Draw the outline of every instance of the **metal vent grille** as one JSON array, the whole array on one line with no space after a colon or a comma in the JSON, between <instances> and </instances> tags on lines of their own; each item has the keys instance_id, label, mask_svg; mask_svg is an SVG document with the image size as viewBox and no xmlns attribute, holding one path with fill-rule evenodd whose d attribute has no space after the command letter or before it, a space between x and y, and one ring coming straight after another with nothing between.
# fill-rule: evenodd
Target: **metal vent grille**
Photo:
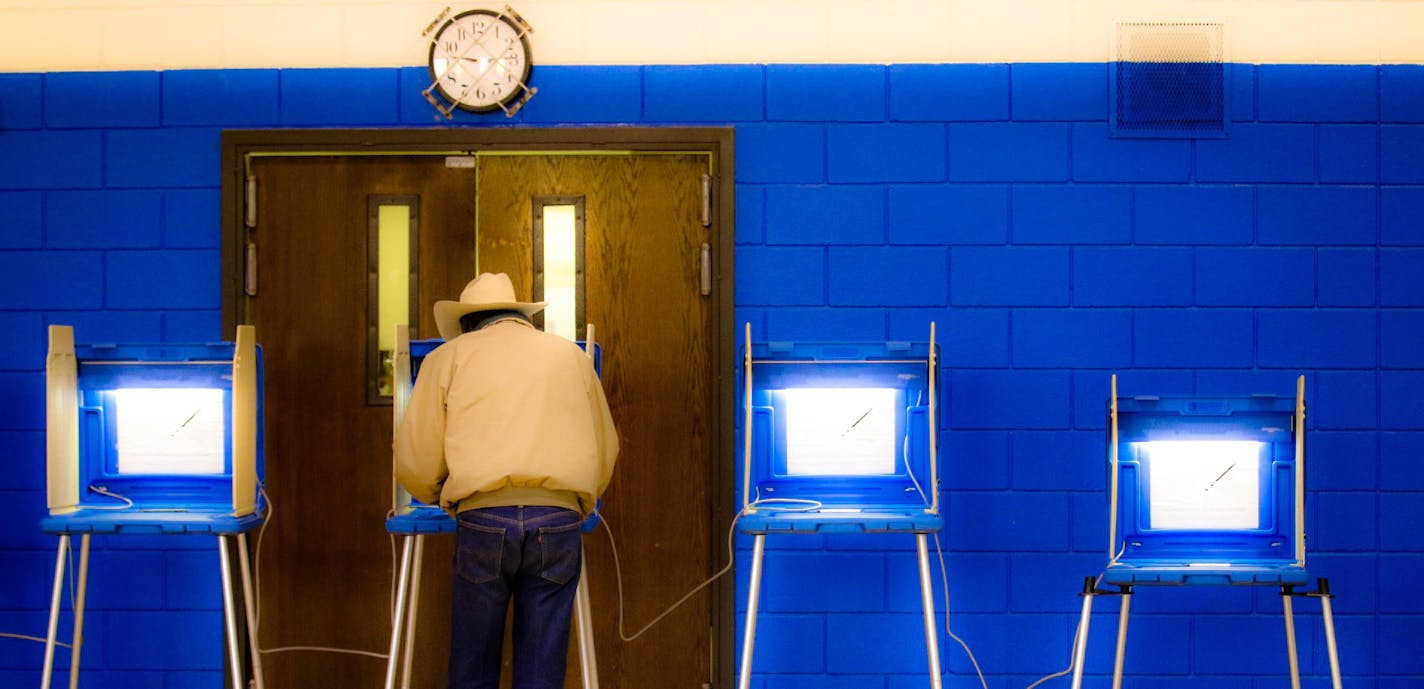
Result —
<instances>
[{"instance_id":1,"label":"metal vent grille","mask_svg":"<svg viewBox=\"0 0 1424 689\"><path fill-rule=\"evenodd\" d=\"M1211 23L1147 23L1118 23L1115 31L1110 110L1113 135L1132 137L1225 137L1227 123L1223 25Z\"/></svg>"}]
</instances>

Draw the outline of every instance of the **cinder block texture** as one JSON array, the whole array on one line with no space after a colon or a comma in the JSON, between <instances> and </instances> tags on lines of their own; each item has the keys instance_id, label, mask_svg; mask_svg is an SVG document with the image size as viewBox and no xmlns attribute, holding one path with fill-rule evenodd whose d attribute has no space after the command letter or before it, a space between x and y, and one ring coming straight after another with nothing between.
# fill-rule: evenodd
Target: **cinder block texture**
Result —
<instances>
[{"instance_id":1,"label":"cinder block texture","mask_svg":"<svg viewBox=\"0 0 1424 689\"><path fill-rule=\"evenodd\" d=\"M1411 589L1424 545L1424 161L1424 65L1227 65L1229 130L1224 138L1114 138L1108 129L1109 64L1003 62L986 64L540 65L533 74L538 93L518 115L437 114L420 94L430 83L426 68L242 69L0 74L0 412L0 523L0 632L42 630L55 543L32 527L44 510L44 326L71 323L90 341L204 341L232 337L223 330L223 207L222 130L252 128L526 127L729 127L735 154L709 171L735 181L735 254L734 310L760 340L922 340L934 320L941 356L940 484L952 624L982 662L991 689L1017 689L1065 665L1084 576L1094 575L1106 559L1105 405L1113 372L1124 395L1293 393L1296 375L1308 376L1308 520L1311 572L1333 578L1346 684L1396 689L1424 684L1424 599ZM925 651L913 541L907 536L780 537L768 552L753 686L759 689L902 689L924 685ZM132 538L96 553L84 683L123 689L214 687L224 682L218 574L209 540ZM1137 591L1126 686L1178 689L1212 683L1261 689L1285 686L1280 656L1228 640L1281 638L1277 592L1226 589ZM1307 601L1297 621L1307 686L1323 686L1328 670L1316 607ZM37 685L38 652L32 642L0 639L0 685ZM1099 604L1088 654L1089 683L1107 681L1115 613ZM947 687L979 686L963 653L941 636ZM739 540L736 606L744 611L750 543ZM931 550L937 611L944 620L937 559Z\"/></svg>"}]
</instances>

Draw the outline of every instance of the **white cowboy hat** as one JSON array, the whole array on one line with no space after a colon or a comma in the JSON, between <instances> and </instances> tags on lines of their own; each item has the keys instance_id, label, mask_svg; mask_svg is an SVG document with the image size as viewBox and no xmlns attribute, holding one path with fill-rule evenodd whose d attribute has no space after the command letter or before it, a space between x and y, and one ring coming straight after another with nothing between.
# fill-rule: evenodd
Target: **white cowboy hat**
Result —
<instances>
[{"instance_id":1,"label":"white cowboy hat","mask_svg":"<svg viewBox=\"0 0 1424 689\"><path fill-rule=\"evenodd\" d=\"M545 308L547 302L527 303L517 301L510 277L503 273L482 273L468 283L461 293L459 301L441 300L434 303L434 315L438 331L441 337L448 340L463 334L460 324L461 317L474 312L498 310L514 310L529 317Z\"/></svg>"}]
</instances>

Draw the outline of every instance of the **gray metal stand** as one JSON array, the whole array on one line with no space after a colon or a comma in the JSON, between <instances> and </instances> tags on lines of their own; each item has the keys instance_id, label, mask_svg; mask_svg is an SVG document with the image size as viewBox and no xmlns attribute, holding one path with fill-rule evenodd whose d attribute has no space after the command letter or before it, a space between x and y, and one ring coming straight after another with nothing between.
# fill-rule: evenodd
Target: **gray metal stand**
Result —
<instances>
[{"instance_id":1,"label":"gray metal stand","mask_svg":"<svg viewBox=\"0 0 1424 689\"><path fill-rule=\"evenodd\" d=\"M1073 648L1073 655L1071 663L1072 671L1071 689L1080 689L1082 683L1084 660L1086 650L1091 613L1092 601L1095 589L1095 583L1093 577L1088 577L1082 594L1083 602Z\"/></svg>"},{"instance_id":2,"label":"gray metal stand","mask_svg":"<svg viewBox=\"0 0 1424 689\"><path fill-rule=\"evenodd\" d=\"M1330 591L1328 578L1317 578L1317 591L1311 592L1297 592L1292 585L1282 585L1281 590L1283 608L1287 629L1288 650L1290 654L1292 689L1300 689L1294 633L1292 597L1318 598L1321 603L1323 622L1326 634L1328 656L1330 661L1332 685L1333 689L1341 689L1342 683L1331 601L1333 597Z\"/></svg>"},{"instance_id":3,"label":"gray metal stand","mask_svg":"<svg viewBox=\"0 0 1424 689\"><path fill-rule=\"evenodd\" d=\"M241 670L236 608L231 571L232 561L227 538L237 539L240 561L242 593L247 604L246 619L248 630L255 630L251 571L246 559L247 548L245 532L233 535L218 534L227 658L230 665L233 689L243 689L244 685ZM82 533L75 588L74 615L69 681L70 689L78 689L86 598L90 539L91 533ZM67 553L71 542L70 534L60 534L41 680L41 689L50 689L51 685ZM260 660L255 639L249 635L249 650L255 689L263 689L264 685Z\"/></svg>"},{"instance_id":4,"label":"gray metal stand","mask_svg":"<svg viewBox=\"0 0 1424 689\"><path fill-rule=\"evenodd\" d=\"M1311 597L1321 599L1323 621L1325 628L1333 689L1341 689L1342 684L1331 603L1332 596L1326 577L1317 580L1317 591L1308 593L1296 592L1291 584L1281 586L1289 674L1292 689L1301 689L1292 597ZM1122 681L1132 585L1119 585L1119 592L1096 589L1093 577L1087 577L1083 594L1084 598L1072 663L1072 689L1081 689L1088 630L1093 598L1098 595L1121 595L1118 632L1114 664L1113 689L1119 689Z\"/></svg>"},{"instance_id":5,"label":"gray metal stand","mask_svg":"<svg viewBox=\"0 0 1424 689\"><path fill-rule=\"evenodd\" d=\"M58 620L63 586L66 557L70 541L69 534L61 534L58 548L51 600L50 615L48 623L41 684L41 689L51 689L51 677L56 644ZM71 649L77 654L79 649Z\"/></svg>"},{"instance_id":6,"label":"gray metal stand","mask_svg":"<svg viewBox=\"0 0 1424 689\"><path fill-rule=\"evenodd\" d=\"M939 657L937 623L933 603L933 589L928 557L927 534L915 532L919 575L930 676L932 689L941 689L943 683ZM764 556L765 534L755 534L754 538L747 607L742 646L742 654L737 689L749 689L750 683Z\"/></svg>"},{"instance_id":7,"label":"gray metal stand","mask_svg":"<svg viewBox=\"0 0 1424 689\"><path fill-rule=\"evenodd\" d=\"M402 689L408 689L410 685L418 607L424 534L405 535L397 576L396 607L394 612L384 689L395 689L398 677ZM584 689L599 689L586 570L586 566L581 562L580 576L575 595L574 624L577 637L581 674Z\"/></svg>"},{"instance_id":8,"label":"gray metal stand","mask_svg":"<svg viewBox=\"0 0 1424 689\"><path fill-rule=\"evenodd\" d=\"M586 559L581 558L580 577L576 591L574 617L579 651L582 685L584 689L598 689L599 684L594 645L590 599L587 586Z\"/></svg>"},{"instance_id":9,"label":"gray metal stand","mask_svg":"<svg viewBox=\"0 0 1424 689\"><path fill-rule=\"evenodd\" d=\"M56 561L56 571L52 591L50 616L48 622L44 663L41 684L42 689L51 689L53 662L57 641L58 619L62 595L66 557L69 553L71 542L69 534L61 534ZM72 632L70 673L69 684L71 689L77 689L83 637L82 633L86 595L90 533L82 533L80 539L81 543L78 567L78 578L75 585L74 620Z\"/></svg>"},{"instance_id":10,"label":"gray metal stand","mask_svg":"<svg viewBox=\"0 0 1424 689\"><path fill-rule=\"evenodd\" d=\"M1298 663L1298 656L1294 625L1292 601L1289 595L1285 591L1290 587L1283 587L1282 600L1288 658L1289 673L1292 689L1300 689L1300 681Z\"/></svg>"},{"instance_id":11,"label":"gray metal stand","mask_svg":"<svg viewBox=\"0 0 1424 689\"><path fill-rule=\"evenodd\" d=\"M250 635L255 632L252 583L250 567L245 559L247 551L245 532L233 535L219 534L220 569L222 581L226 643L233 689L244 689L245 683L242 677L234 592L231 579L232 555L228 541L230 537L236 540L241 561L239 566L244 602L246 606L245 619L249 635L249 652L254 684L257 689L264 687L260 656L257 649L257 640Z\"/></svg>"},{"instance_id":12,"label":"gray metal stand","mask_svg":"<svg viewBox=\"0 0 1424 689\"><path fill-rule=\"evenodd\" d=\"M404 539L397 577L396 605L392 622L392 631L387 658L388 662L384 685L385 689L395 689L397 670L400 665L400 654L402 635L405 629L404 621L408 603L413 609L415 605L409 601L408 590L414 544L424 537L420 535L407 535Z\"/></svg>"},{"instance_id":13,"label":"gray metal stand","mask_svg":"<svg viewBox=\"0 0 1424 689\"><path fill-rule=\"evenodd\" d=\"M1072 689L1080 689L1082 682L1093 598L1098 595L1115 595L1120 597L1119 622L1116 644L1112 689L1120 689L1122 681L1128 625L1128 619L1133 588L1129 585L1119 585L1119 591L1098 590L1093 577L1087 577L1082 595L1084 599L1079 623L1078 632L1075 636L1074 651L1072 662Z\"/></svg>"},{"instance_id":14,"label":"gray metal stand","mask_svg":"<svg viewBox=\"0 0 1424 689\"><path fill-rule=\"evenodd\" d=\"M418 604L422 579L424 536L415 538L410 571L409 587L411 604L411 609L406 617L406 623L402 657L401 682L402 689L409 689L411 678L414 650L414 642L418 616L414 607Z\"/></svg>"},{"instance_id":15,"label":"gray metal stand","mask_svg":"<svg viewBox=\"0 0 1424 689\"><path fill-rule=\"evenodd\" d=\"M927 552L927 535L923 533L915 533L925 633L932 689L942 689L942 677L938 647L937 621L934 610L932 581Z\"/></svg>"},{"instance_id":16,"label":"gray metal stand","mask_svg":"<svg viewBox=\"0 0 1424 689\"><path fill-rule=\"evenodd\" d=\"M1119 625L1115 653L1113 681L1112 689L1120 689L1121 685L1125 655L1125 649L1128 627L1128 618L1132 594L1131 587L1123 587L1120 597Z\"/></svg>"},{"instance_id":17,"label":"gray metal stand","mask_svg":"<svg viewBox=\"0 0 1424 689\"><path fill-rule=\"evenodd\" d=\"M765 534L755 534L753 545L753 557L750 574L748 600L742 647L743 651L739 672L738 689L749 689L755 636L764 553Z\"/></svg>"},{"instance_id":18,"label":"gray metal stand","mask_svg":"<svg viewBox=\"0 0 1424 689\"><path fill-rule=\"evenodd\" d=\"M243 590L249 646L249 652L253 665L253 676L255 689L265 689L259 649L258 645L256 617L257 611L254 586L249 583L253 581L248 551L246 533L237 534L238 556L241 576L243 583Z\"/></svg>"}]
</instances>

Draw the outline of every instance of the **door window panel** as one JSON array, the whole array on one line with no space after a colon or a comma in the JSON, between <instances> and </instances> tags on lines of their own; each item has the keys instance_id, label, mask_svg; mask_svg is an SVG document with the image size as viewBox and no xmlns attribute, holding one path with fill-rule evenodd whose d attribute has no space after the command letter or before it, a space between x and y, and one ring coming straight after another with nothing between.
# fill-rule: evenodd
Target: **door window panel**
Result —
<instances>
[{"instance_id":1,"label":"door window panel","mask_svg":"<svg viewBox=\"0 0 1424 689\"><path fill-rule=\"evenodd\" d=\"M367 349L368 404L391 404L393 392L394 325L410 323L412 338L417 336L411 316L416 313L416 295L419 200L418 196L395 196L373 195L368 198L368 328Z\"/></svg>"},{"instance_id":2,"label":"door window panel","mask_svg":"<svg viewBox=\"0 0 1424 689\"><path fill-rule=\"evenodd\" d=\"M533 242L534 246L533 297L535 301L547 301L547 306L536 318L536 326L574 341L585 336L584 250L584 196L543 196L533 198Z\"/></svg>"}]
</instances>

